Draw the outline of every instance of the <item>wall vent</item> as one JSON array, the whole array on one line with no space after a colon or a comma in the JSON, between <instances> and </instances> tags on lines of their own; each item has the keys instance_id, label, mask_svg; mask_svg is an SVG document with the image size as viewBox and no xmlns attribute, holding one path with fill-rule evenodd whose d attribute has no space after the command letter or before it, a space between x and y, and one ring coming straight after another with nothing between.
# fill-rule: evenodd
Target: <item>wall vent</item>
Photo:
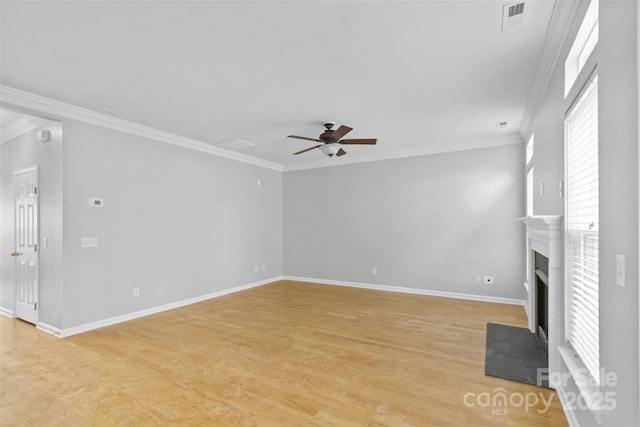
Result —
<instances>
[{"instance_id":1,"label":"wall vent","mask_svg":"<svg viewBox=\"0 0 640 427\"><path fill-rule=\"evenodd\" d=\"M502 30L503 32L510 28L523 24L525 15L524 13L525 7L525 2L520 2L518 3L508 4L503 6L503 11Z\"/></svg>"},{"instance_id":2,"label":"wall vent","mask_svg":"<svg viewBox=\"0 0 640 427\"><path fill-rule=\"evenodd\" d=\"M524 3L520 3L513 5L509 6L508 11L508 18L510 18L517 15L523 14L524 10Z\"/></svg>"}]
</instances>

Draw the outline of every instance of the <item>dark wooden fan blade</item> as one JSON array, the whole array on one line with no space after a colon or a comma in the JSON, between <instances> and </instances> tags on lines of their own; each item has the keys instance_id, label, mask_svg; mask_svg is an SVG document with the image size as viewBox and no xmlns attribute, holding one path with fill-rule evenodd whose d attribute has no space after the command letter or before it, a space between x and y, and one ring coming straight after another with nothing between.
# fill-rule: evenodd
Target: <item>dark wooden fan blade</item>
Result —
<instances>
[{"instance_id":1,"label":"dark wooden fan blade","mask_svg":"<svg viewBox=\"0 0 640 427\"><path fill-rule=\"evenodd\" d=\"M320 147L325 144L322 144L312 147L306 149L295 153L292 153L295 155L303 153Z\"/></svg>"},{"instance_id":2,"label":"dark wooden fan blade","mask_svg":"<svg viewBox=\"0 0 640 427\"><path fill-rule=\"evenodd\" d=\"M346 151L341 148L337 151L336 156L341 156L345 154L347 154Z\"/></svg>"},{"instance_id":3,"label":"dark wooden fan blade","mask_svg":"<svg viewBox=\"0 0 640 427\"><path fill-rule=\"evenodd\" d=\"M318 139L306 137L293 135L289 135L288 137L293 138L312 141L319 142L323 142L319 140Z\"/></svg>"},{"instance_id":4,"label":"dark wooden fan blade","mask_svg":"<svg viewBox=\"0 0 640 427\"><path fill-rule=\"evenodd\" d=\"M335 141L339 140L352 130L353 129L347 126L341 125L338 129L333 132L332 137Z\"/></svg>"},{"instance_id":5,"label":"dark wooden fan blade","mask_svg":"<svg viewBox=\"0 0 640 427\"><path fill-rule=\"evenodd\" d=\"M371 145L375 145L377 141L377 139L347 139L345 140L338 141L342 144L360 144Z\"/></svg>"}]
</instances>

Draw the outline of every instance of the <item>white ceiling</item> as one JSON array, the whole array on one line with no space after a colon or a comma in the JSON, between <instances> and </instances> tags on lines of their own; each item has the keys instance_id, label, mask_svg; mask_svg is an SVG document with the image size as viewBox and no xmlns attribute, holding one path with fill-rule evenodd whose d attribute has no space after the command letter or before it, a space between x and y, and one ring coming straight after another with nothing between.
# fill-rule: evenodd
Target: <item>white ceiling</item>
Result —
<instances>
[{"instance_id":1,"label":"white ceiling","mask_svg":"<svg viewBox=\"0 0 640 427\"><path fill-rule=\"evenodd\" d=\"M553 0L526 0L524 25L501 32L502 8L508 1L262 1L91 1L1 2L1 84L210 144L217 144L240 139L256 144L240 152L289 167L332 162L365 160L497 144L513 139L519 129L535 77L554 4ZM318 150L297 156L290 154L314 143L285 137L290 134L318 137L325 119L353 127L350 138L378 138L378 146L347 146L348 156L329 160ZM499 132L496 124L507 120L507 128Z\"/></svg>"}]
</instances>

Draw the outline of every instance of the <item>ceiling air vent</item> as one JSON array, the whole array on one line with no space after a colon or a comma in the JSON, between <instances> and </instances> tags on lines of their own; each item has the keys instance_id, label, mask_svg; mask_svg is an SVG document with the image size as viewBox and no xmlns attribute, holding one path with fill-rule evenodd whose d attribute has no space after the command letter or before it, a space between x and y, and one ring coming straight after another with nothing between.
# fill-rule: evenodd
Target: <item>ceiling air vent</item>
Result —
<instances>
[{"instance_id":1,"label":"ceiling air vent","mask_svg":"<svg viewBox=\"0 0 640 427\"><path fill-rule=\"evenodd\" d=\"M221 148L229 150L238 150L255 146L255 144L246 141L241 139L235 139L237 140L226 141L219 143L215 143L214 145Z\"/></svg>"},{"instance_id":2,"label":"ceiling air vent","mask_svg":"<svg viewBox=\"0 0 640 427\"><path fill-rule=\"evenodd\" d=\"M520 2L518 3L508 4L503 6L503 11L502 30L503 32L510 28L523 24L525 15L524 13L525 7L525 2Z\"/></svg>"}]
</instances>

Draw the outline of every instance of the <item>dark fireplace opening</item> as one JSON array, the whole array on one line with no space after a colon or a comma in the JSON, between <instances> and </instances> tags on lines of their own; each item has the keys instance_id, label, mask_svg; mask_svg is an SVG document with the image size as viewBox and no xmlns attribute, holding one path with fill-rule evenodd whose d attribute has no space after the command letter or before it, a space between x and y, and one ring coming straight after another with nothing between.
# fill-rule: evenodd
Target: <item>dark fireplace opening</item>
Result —
<instances>
[{"instance_id":1,"label":"dark fireplace opening","mask_svg":"<svg viewBox=\"0 0 640 427\"><path fill-rule=\"evenodd\" d=\"M536 252L535 251L534 256L535 286L536 294L536 331L546 351L548 352L548 272L548 258Z\"/></svg>"}]
</instances>

